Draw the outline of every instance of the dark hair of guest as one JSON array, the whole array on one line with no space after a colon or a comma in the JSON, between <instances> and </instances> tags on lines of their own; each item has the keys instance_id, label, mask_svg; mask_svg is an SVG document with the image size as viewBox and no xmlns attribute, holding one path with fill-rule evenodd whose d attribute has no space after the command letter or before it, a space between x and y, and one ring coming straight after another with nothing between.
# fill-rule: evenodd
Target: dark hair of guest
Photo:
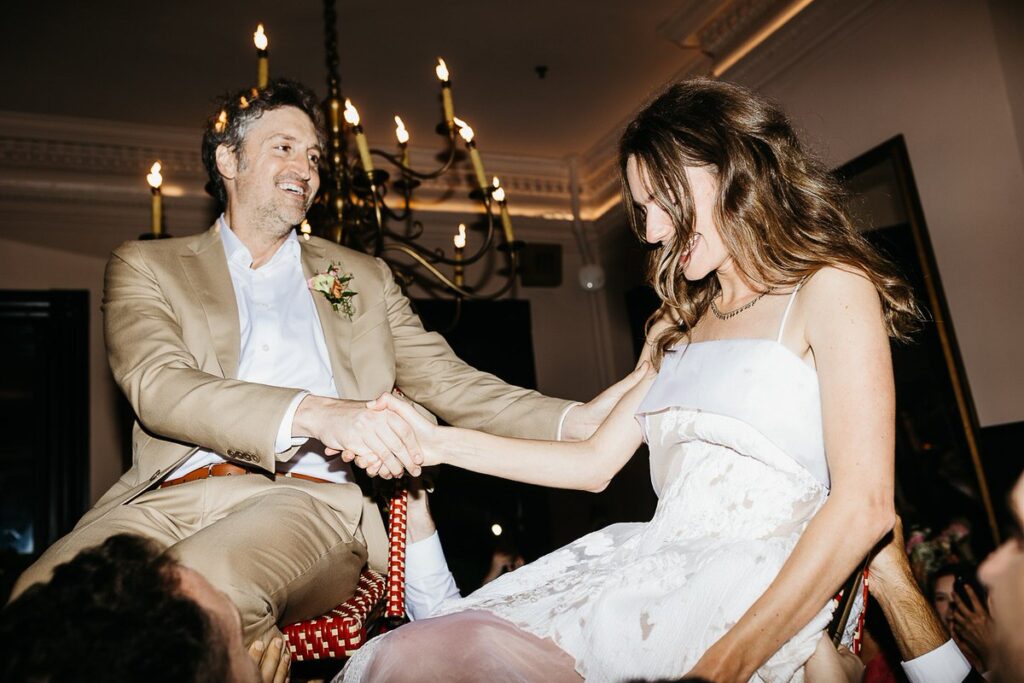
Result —
<instances>
[{"instance_id":1,"label":"dark hair of guest","mask_svg":"<svg viewBox=\"0 0 1024 683\"><path fill-rule=\"evenodd\" d=\"M676 322L656 342L654 360L659 363L664 351L687 338L720 290L715 276L688 283L683 275L679 259L693 233L694 213L692 196L684 167L705 167L713 173L718 185L714 218L725 246L746 278L763 288L792 286L823 267L834 266L857 272L872 281L881 298L888 334L905 341L923 318L908 285L890 262L881 256L855 229L842 205L846 195L825 167L804 150L787 117L778 106L741 86L703 78L674 83L647 105L624 130L618 148L624 205L634 232L644 239L644 218L635 206L626 179L626 165L632 156L653 200L671 217L676 232L673 240L653 253L648 276L662 303L651 321L664 317Z\"/></svg>"},{"instance_id":2,"label":"dark hair of guest","mask_svg":"<svg viewBox=\"0 0 1024 683\"><path fill-rule=\"evenodd\" d=\"M295 107L307 115L314 124L321 148L326 146L323 112L313 91L298 82L286 79L276 79L263 89L250 88L219 98L217 108L207 122L202 141L202 159L209 178L205 188L223 207L227 200L223 179L217 167L216 152L219 145L225 145L242 161L243 142L249 125L267 112L283 107Z\"/></svg>"},{"instance_id":3,"label":"dark hair of guest","mask_svg":"<svg viewBox=\"0 0 1024 683\"><path fill-rule=\"evenodd\" d=\"M179 591L178 564L146 539L122 533L56 567L51 581L33 585L0 612L0 681L46 681L54 683L96 681L197 682L206 683L227 680L229 663L225 638L212 623L202 607Z\"/></svg>"}]
</instances>

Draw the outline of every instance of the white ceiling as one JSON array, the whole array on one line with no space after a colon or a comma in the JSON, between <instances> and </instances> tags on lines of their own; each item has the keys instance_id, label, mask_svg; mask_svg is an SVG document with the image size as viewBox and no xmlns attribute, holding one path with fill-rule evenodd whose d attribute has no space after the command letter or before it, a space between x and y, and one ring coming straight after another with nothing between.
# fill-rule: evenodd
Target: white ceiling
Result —
<instances>
[{"instance_id":1,"label":"white ceiling","mask_svg":"<svg viewBox=\"0 0 1024 683\"><path fill-rule=\"evenodd\" d=\"M393 113L401 113L412 133L414 145L434 146L433 128L440 116L437 81L433 73L434 57L443 55L451 68L457 114L472 123L484 152L559 158L584 151L628 116L646 96L686 66L694 56L659 33L659 26L692 10L706 13L709 0L521 0L509 4L486 0L448 0L444 2L341 0L338 4L343 90L359 107L371 140L390 145ZM106 0L93 2L61 1L8 3L4 11L4 39L0 44L5 86L0 93L0 110L93 118L199 129L215 94L254 83L257 65L251 35L258 21L265 24L270 40L271 74L292 76L325 93L322 3L315 0L233 2ZM535 66L548 66L546 79L537 78Z\"/></svg>"}]
</instances>

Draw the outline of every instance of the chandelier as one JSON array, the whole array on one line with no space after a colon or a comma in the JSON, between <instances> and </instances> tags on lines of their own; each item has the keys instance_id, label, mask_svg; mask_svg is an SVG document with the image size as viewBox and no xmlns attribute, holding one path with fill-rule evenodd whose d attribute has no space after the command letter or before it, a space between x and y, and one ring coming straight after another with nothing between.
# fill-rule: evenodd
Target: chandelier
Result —
<instances>
[{"instance_id":1,"label":"chandelier","mask_svg":"<svg viewBox=\"0 0 1024 683\"><path fill-rule=\"evenodd\" d=\"M395 117L398 154L369 148L356 106L342 94L339 64L335 0L324 0L324 28L327 80L327 97L323 104L327 124L328 146L321 174L321 189L299 230L304 239L314 234L385 260L403 286L416 281L429 290L450 291L460 303L462 299L490 300L503 296L514 287L522 243L515 238L504 189L496 177L488 181L472 127L455 115L450 74L445 61L439 56L435 72L440 83L441 119L436 129L446 145L439 168L428 170L413 169L409 160L409 134L400 116ZM482 213L483 241L468 255L466 227L463 223L453 237L451 255L441 248L430 248L421 243L425 228L412 209L413 193L422 181L436 179L454 170L455 163L460 157L460 140L473 167L475 187L468 195ZM506 266L498 272L506 281L497 289L485 295L465 285L465 268L495 251L502 252ZM158 160L147 177L152 191L152 227L144 239L167 237L162 228L161 168ZM257 56L257 87L265 88L269 79L269 37L261 23L253 35ZM354 141L356 154L351 154L350 140Z\"/></svg>"}]
</instances>

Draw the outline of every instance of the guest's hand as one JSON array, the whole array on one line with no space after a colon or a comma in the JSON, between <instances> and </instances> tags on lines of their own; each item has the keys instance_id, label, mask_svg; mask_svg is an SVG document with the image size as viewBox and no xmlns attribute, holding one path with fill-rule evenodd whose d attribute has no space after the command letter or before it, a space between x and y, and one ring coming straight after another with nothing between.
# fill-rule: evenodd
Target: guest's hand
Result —
<instances>
[{"instance_id":1,"label":"guest's hand","mask_svg":"<svg viewBox=\"0 0 1024 683\"><path fill-rule=\"evenodd\" d=\"M412 428L396 412L371 409L367 403L308 395L301 401L293 420L293 435L317 438L326 446L328 455L342 451L344 459L351 461L357 454L364 459L364 467L373 466L382 478L398 477L407 471L415 476L419 474L423 460L421 447Z\"/></svg>"},{"instance_id":2,"label":"guest's hand","mask_svg":"<svg viewBox=\"0 0 1024 683\"><path fill-rule=\"evenodd\" d=\"M966 584L965 588L968 594L968 600L964 600L962 595L957 594L957 598L951 605L953 628L953 639L962 650L966 650L965 654L973 655L977 662L973 662L979 671L986 671L988 667L988 659L991 640L992 620L985 606L979 598L970 584Z\"/></svg>"},{"instance_id":3,"label":"guest's hand","mask_svg":"<svg viewBox=\"0 0 1024 683\"><path fill-rule=\"evenodd\" d=\"M647 376L650 366L643 362L634 371L618 382L607 388L586 404L575 406L569 410L562 427L562 439L568 441L580 441L588 439L604 421L623 396Z\"/></svg>"},{"instance_id":4,"label":"guest's hand","mask_svg":"<svg viewBox=\"0 0 1024 683\"><path fill-rule=\"evenodd\" d=\"M877 598L888 588L892 587L912 584L914 580L908 557L904 548L904 537L901 517L897 515L888 542L878 550L870 562L868 572L868 591Z\"/></svg>"},{"instance_id":5,"label":"guest's hand","mask_svg":"<svg viewBox=\"0 0 1024 683\"><path fill-rule=\"evenodd\" d=\"M255 661L260 673L260 679L262 683L284 683L289 680L291 657L286 645L281 638L274 638L269 645L264 644L262 640L258 639L251 644L248 650L250 657Z\"/></svg>"}]
</instances>

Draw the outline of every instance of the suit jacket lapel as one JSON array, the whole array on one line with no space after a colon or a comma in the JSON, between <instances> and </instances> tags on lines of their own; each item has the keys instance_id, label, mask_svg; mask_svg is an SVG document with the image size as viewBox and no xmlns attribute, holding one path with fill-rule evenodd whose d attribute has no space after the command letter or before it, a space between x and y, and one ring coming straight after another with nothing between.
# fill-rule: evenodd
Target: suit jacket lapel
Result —
<instances>
[{"instance_id":1,"label":"suit jacket lapel","mask_svg":"<svg viewBox=\"0 0 1024 683\"><path fill-rule=\"evenodd\" d=\"M240 327L236 298L219 232L219 224L214 224L211 229L197 237L180 256L182 266L203 308L210 331L212 341L224 377L231 378L237 377L240 348Z\"/></svg>"},{"instance_id":2,"label":"suit jacket lapel","mask_svg":"<svg viewBox=\"0 0 1024 683\"><path fill-rule=\"evenodd\" d=\"M320 293L311 291L322 329L332 368L336 388L342 398L360 398L357 381L351 363L350 348L352 336L352 322L344 313L334 311L329 301ZM330 264L323 247L312 242L300 239L302 267L307 280L317 272L325 272ZM353 319L359 315L359 296L353 299L354 312Z\"/></svg>"}]
</instances>

